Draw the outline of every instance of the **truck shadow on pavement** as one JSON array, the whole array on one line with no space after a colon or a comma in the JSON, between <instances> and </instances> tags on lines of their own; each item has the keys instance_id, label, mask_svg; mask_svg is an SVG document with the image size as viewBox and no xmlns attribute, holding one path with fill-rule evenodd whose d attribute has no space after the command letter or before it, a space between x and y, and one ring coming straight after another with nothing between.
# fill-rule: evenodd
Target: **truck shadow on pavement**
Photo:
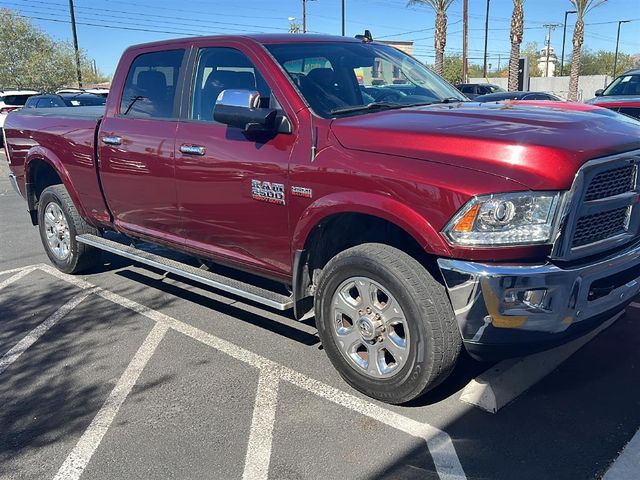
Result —
<instances>
[{"instance_id":1,"label":"truck shadow on pavement","mask_svg":"<svg viewBox=\"0 0 640 480\"><path fill-rule=\"evenodd\" d=\"M441 427L452 439L468 479L527 480L552 479L556 480L599 479L640 427L640 383L637 378L640 367L640 331L637 327L640 320L640 309L630 309L619 321L576 353L556 370L496 414L487 413L471 406ZM391 462L369 478L374 479L413 479L420 472L420 478L438 478L432 466L413 463L424 447L420 445Z\"/></svg>"},{"instance_id":2,"label":"truck shadow on pavement","mask_svg":"<svg viewBox=\"0 0 640 480\"><path fill-rule=\"evenodd\" d=\"M221 314L231 316L240 321L265 329L282 336L308 346L318 345L320 342L317 336L261 315L255 314L229 304L220 302L195 292L164 282L163 279L158 279L129 270L124 269L115 273L120 276L186 301L194 303ZM205 286L180 278L181 283L210 290ZM261 305L261 309L268 310Z\"/></svg>"},{"instance_id":3,"label":"truck shadow on pavement","mask_svg":"<svg viewBox=\"0 0 640 480\"><path fill-rule=\"evenodd\" d=\"M51 459L51 451L71 449L94 418L152 325L141 322L134 313L91 295L55 324L0 374L0 478L7 478L20 472L27 458L39 465L57 468L55 455ZM3 290L0 296L0 358L79 291L66 285L55 284L55 291L36 293L31 282L23 288L24 282ZM146 385L138 385L139 392L145 389Z\"/></svg>"}]
</instances>

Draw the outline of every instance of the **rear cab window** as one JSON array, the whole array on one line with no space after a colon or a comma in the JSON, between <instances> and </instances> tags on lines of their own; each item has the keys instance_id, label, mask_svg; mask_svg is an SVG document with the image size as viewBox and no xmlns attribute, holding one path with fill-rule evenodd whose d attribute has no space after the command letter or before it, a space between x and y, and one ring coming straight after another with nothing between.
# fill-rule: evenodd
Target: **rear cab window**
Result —
<instances>
[{"instance_id":1,"label":"rear cab window","mask_svg":"<svg viewBox=\"0 0 640 480\"><path fill-rule=\"evenodd\" d=\"M152 52L139 55L131 64L125 83L119 109L120 116L139 118L177 118L178 85L185 51L185 49Z\"/></svg>"}]
</instances>

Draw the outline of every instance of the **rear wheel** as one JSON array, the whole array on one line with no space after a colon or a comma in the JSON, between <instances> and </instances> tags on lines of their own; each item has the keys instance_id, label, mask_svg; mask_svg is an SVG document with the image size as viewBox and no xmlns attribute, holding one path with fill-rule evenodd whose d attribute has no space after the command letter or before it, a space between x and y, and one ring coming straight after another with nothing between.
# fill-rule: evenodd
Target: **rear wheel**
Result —
<instances>
[{"instance_id":1,"label":"rear wheel","mask_svg":"<svg viewBox=\"0 0 640 480\"><path fill-rule=\"evenodd\" d=\"M346 250L330 260L322 272L316 295L317 326L326 352L335 367L347 382L360 391L374 398L393 404L408 402L436 386L450 374L460 353L461 339L445 290L418 261L400 250L381 244L364 244Z\"/></svg>"},{"instance_id":2,"label":"rear wheel","mask_svg":"<svg viewBox=\"0 0 640 480\"><path fill-rule=\"evenodd\" d=\"M54 185L46 188L41 194L38 205L38 222L41 239L47 255L53 264L60 270L66 273L78 273L94 266L99 262L101 253L98 249L77 242L76 235L89 233L97 236L98 230L86 223L79 214L68 193L63 185Z\"/></svg>"}]
</instances>

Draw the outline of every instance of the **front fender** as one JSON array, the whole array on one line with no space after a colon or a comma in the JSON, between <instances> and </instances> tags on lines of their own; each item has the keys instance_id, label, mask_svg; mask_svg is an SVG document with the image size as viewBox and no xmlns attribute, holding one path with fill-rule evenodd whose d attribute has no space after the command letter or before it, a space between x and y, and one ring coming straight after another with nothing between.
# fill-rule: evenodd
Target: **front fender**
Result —
<instances>
[{"instance_id":1,"label":"front fender","mask_svg":"<svg viewBox=\"0 0 640 480\"><path fill-rule=\"evenodd\" d=\"M34 161L43 161L53 168L58 175L69 194L77 210L83 218L87 217L86 212L80 200L78 192L75 188L68 172L60 158L51 150L45 147L39 145L30 148L25 158L24 170L25 174L25 188L30 210L35 210L35 197L32 192L33 186L32 170L34 165Z\"/></svg>"},{"instance_id":2,"label":"front fender","mask_svg":"<svg viewBox=\"0 0 640 480\"><path fill-rule=\"evenodd\" d=\"M423 216L406 205L390 197L378 194L358 191L345 191L337 193L330 194L316 200L304 210L296 225L292 240L293 250L302 250L311 231L314 227L330 216L340 213L361 213L381 218L394 224L408 233L428 252L441 256L449 256L449 248L440 235Z\"/></svg>"}]
</instances>

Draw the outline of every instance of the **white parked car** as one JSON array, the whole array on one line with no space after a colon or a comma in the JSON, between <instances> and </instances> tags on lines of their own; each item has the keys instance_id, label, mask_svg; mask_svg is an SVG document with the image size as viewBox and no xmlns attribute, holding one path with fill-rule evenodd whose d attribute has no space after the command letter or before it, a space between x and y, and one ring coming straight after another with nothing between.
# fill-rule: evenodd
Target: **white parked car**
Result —
<instances>
[{"instance_id":1,"label":"white parked car","mask_svg":"<svg viewBox=\"0 0 640 480\"><path fill-rule=\"evenodd\" d=\"M28 98L34 95L38 95L40 92L33 90L10 90L0 90L0 133L3 133L0 136L0 145L4 145L4 136L3 129L6 118L9 112L23 107L25 104Z\"/></svg>"},{"instance_id":2,"label":"white parked car","mask_svg":"<svg viewBox=\"0 0 640 480\"><path fill-rule=\"evenodd\" d=\"M108 95L110 89L104 88L85 88L69 87L65 87L55 92L56 94L75 93L88 93L104 97Z\"/></svg>"}]
</instances>

